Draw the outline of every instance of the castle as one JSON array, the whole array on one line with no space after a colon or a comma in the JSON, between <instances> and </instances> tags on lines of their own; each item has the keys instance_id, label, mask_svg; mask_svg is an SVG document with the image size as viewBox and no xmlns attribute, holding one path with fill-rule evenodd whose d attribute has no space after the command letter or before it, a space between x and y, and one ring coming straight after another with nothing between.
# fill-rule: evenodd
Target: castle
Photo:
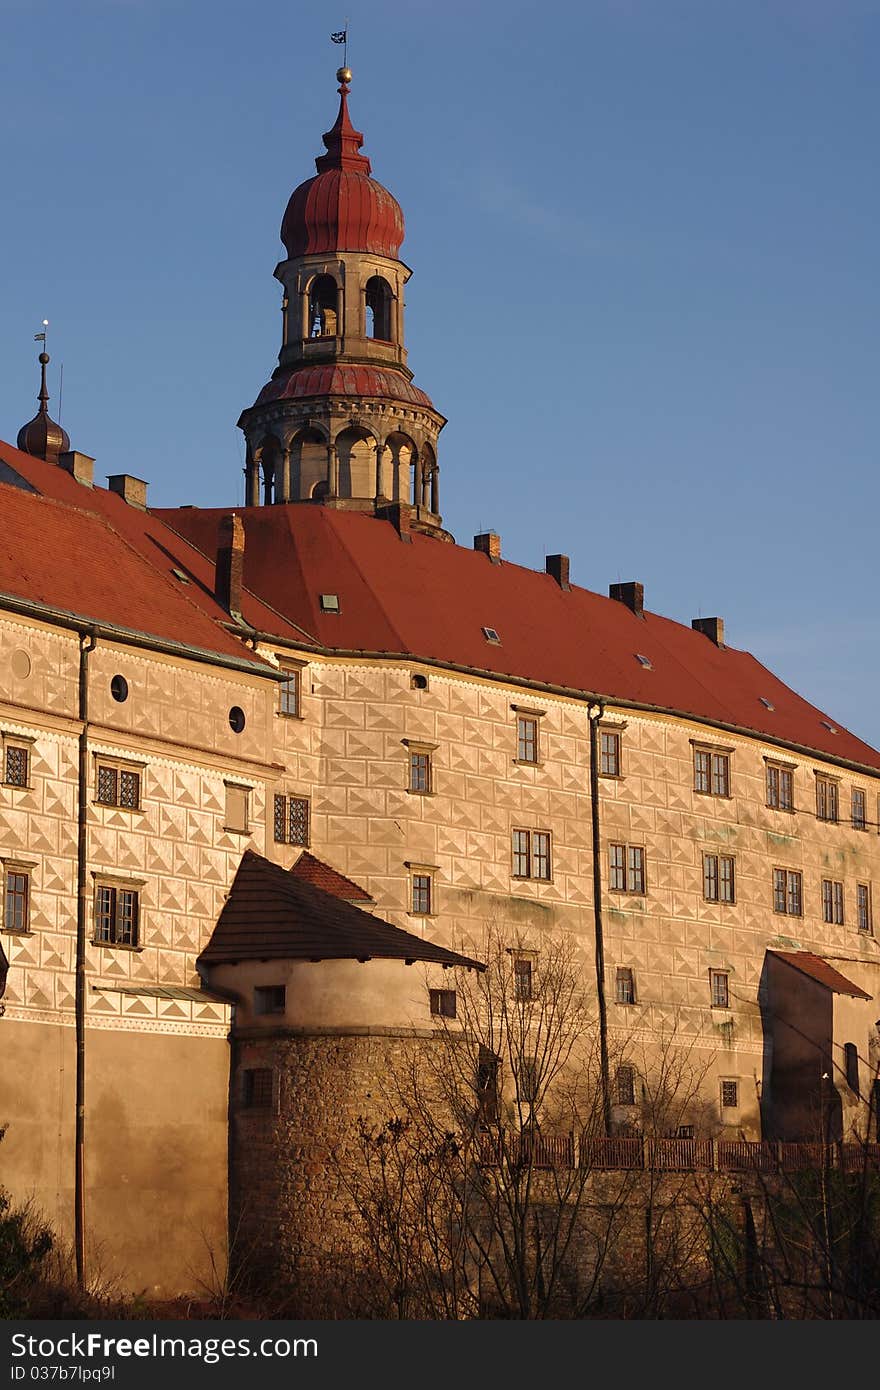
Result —
<instances>
[{"instance_id":1,"label":"castle","mask_svg":"<svg viewBox=\"0 0 880 1390\"><path fill-rule=\"evenodd\" d=\"M239 420L247 445L243 506L151 510L145 482L119 471L97 487L93 463L50 418L44 352L38 413L0 453L4 545L0 549L0 929L2 1183L29 1198L75 1246L80 1271L163 1296L200 1287L231 1229L243 1223L279 1262L294 1208L308 1203L318 1229L331 1184L323 1144L328 1125L368 1110L375 1083L407 1050L430 1042L448 1015L455 971L481 970L479 944L489 921L534 945L555 934L573 942L607 1039L671 1037L703 1058L703 1094L720 1134L800 1140L821 1098L838 1137L876 1131L880 960L872 915L880 868L880 754L785 686L749 654L726 646L720 617L681 624L648 611L641 582L611 584L607 597L577 587L566 555L547 555L544 573L509 562L494 532L460 546L442 526L438 440L445 422L406 364L402 209L375 179L348 111L350 72L340 69L340 108L314 175L292 193L282 224L283 339L275 372ZM623 1064L609 1076L611 1123L624 1125L637 1105L635 1068Z\"/></svg>"}]
</instances>

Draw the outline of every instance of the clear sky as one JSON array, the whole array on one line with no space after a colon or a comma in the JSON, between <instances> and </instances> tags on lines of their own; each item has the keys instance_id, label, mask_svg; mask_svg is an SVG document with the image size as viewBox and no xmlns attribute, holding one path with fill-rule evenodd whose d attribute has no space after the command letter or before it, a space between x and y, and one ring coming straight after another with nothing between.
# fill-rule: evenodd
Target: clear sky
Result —
<instances>
[{"instance_id":1,"label":"clear sky","mask_svg":"<svg viewBox=\"0 0 880 1390\"><path fill-rule=\"evenodd\" d=\"M59 363L64 362L63 421L76 448L96 456L98 476L125 470L148 479L155 504L241 502L243 449L235 421L273 371L279 344L278 228L290 190L309 175L336 110L334 73L342 53L327 38L350 15L351 110L377 177L397 195L407 219L409 365L449 422L441 438L441 500L446 524L465 545L478 529L500 530L506 557L539 568L547 551L571 554L573 580L603 593L614 580L641 579L649 608L679 619L722 614L731 646L745 647L853 731L880 746L880 622L877 610L878 432L880 0L469 0L341 0L341 6L274 0L0 0L0 122L5 194L0 232L0 437L11 439L36 406L35 331L49 317L52 407L57 419Z\"/></svg>"}]
</instances>

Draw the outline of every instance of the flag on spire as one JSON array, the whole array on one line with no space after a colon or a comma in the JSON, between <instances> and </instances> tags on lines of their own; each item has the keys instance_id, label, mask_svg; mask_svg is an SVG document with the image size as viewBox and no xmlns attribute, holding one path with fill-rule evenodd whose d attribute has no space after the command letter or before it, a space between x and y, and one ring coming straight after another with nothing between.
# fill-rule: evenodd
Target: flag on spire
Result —
<instances>
[{"instance_id":1,"label":"flag on spire","mask_svg":"<svg viewBox=\"0 0 880 1390\"><path fill-rule=\"evenodd\" d=\"M342 44L346 43L347 37L347 30L334 32L330 35L331 41L336 44Z\"/></svg>"}]
</instances>

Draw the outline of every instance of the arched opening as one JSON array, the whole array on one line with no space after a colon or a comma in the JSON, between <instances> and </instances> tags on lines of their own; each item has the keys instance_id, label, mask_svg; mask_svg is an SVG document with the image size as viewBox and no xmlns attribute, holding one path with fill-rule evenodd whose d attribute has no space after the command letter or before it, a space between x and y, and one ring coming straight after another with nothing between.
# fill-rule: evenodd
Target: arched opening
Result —
<instances>
[{"instance_id":1,"label":"arched opening","mask_svg":"<svg viewBox=\"0 0 880 1390\"><path fill-rule=\"evenodd\" d=\"M281 444L275 436L267 436L254 455L262 475L263 487L263 503L268 505L281 500Z\"/></svg>"},{"instance_id":2,"label":"arched opening","mask_svg":"<svg viewBox=\"0 0 880 1390\"><path fill-rule=\"evenodd\" d=\"M312 281L309 291L308 337L313 338L337 336L337 285L332 276L326 274L318 276Z\"/></svg>"},{"instance_id":3,"label":"arched opening","mask_svg":"<svg viewBox=\"0 0 880 1390\"><path fill-rule=\"evenodd\" d=\"M315 495L315 488L318 483L327 481L327 446L326 441L318 430L310 426L297 433L291 443L291 494L294 498L305 499Z\"/></svg>"},{"instance_id":4,"label":"arched opening","mask_svg":"<svg viewBox=\"0 0 880 1390\"><path fill-rule=\"evenodd\" d=\"M387 438L383 457L382 480L382 493L389 501L404 501L411 500L411 478L417 451L412 439L401 433L394 433Z\"/></svg>"},{"instance_id":5,"label":"arched opening","mask_svg":"<svg viewBox=\"0 0 880 1390\"><path fill-rule=\"evenodd\" d=\"M336 439L339 471L338 496L342 498L373 498L375 494L375 444L368 432L359 427L355 426L343 431Z\"/></svg>"},{"instance_id":6,"label":"arched opening","mask_svg":"<svg viewBox=\"0 0 880 1390\"><path fill-rule=\"evenodd\" d=\"M368 280L365 288L366 314L366 337L387 342L392 341L391 317L392 290L386 280L379 276L373 276Z\"/></svg>"},{"instance_id":7,"label":"arched opening","mask_svg":"<svg viewBox=\"0 0 880 1390\"><path fill-rule=\"evenodd\" d=\"M434 452L430 444L425 444L421 450L422 498L421 505L428 509L436 515L439 511L439 469Z\"/></svg>"}]
</instances>

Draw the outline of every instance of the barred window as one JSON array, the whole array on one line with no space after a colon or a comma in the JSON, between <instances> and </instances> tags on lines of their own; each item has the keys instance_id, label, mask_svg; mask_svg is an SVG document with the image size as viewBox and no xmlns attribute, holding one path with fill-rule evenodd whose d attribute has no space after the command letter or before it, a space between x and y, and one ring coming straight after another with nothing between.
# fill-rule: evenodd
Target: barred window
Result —
<instances>
[{"instance_id":1,"label":"barred window","mask_svg":"<svg viewBox=\"0 0 880 1390\"><path fill-rule=\"evenodd\" d=\"M457 1015L457 995L455 990L439 989L431 989L429 992L431 1016L455 1019Z\"/></svg>"},{"instance_id":2,"label":"barred window","mask_svg":"<svg viewBox=\"0 0 880 1390\"><path fill-rule=\"evenodd\" d=\"M308 799L278 793L274 796L273 833L275 842L305 847L309 845L310 817L310 804Z\"/></svg>"},{"instance_id":3,"label":"barred window","mask_svg":"<svg viewBox=\"0 0 880 1390\"><path fill-rule=\"evenodd\" d=\"M870 885L861 883L857 887L857 921L859 931L868 932L872 930L870 895Z\"/></svg>"},{"instance_id":4,"label":"barred window","mask_svg":"<svg viewBox=\"0 0 880 1390\"><path fill-rule=\"evenodd\" d=\"M28 872L17 869L8 869L6 873L4 903L4 929L8 932L21 933L29 931L30 876Z\"/></svg>"},{"instance_id":5,"label":"barred window","mask_svg":"<svg viewBox=\"0 0 880 1390\"><path fill-rule=\"evenodd\" d=\"M623 967L616 968L615 995L616 1002L622 1004L632 1004L636 1003L635 992L634 972L631 968Z\"/></svg>"},{"instance_id":6,"label":"barred window","mask_svg":"<svg viewBox=\"0 0 880 1390\"><path fill-rule=\"evenodd\" d=\"M735 863L733 857L710 854L703 854L703 886L704 898L708 901L732 904L735 900Z\"/></svg>"},{"instance_id":7,"label":"barred window","mask_svg":"<svg viewBox=\"0 0 880 1390\"><path fill-rule=\"evenodd\" d=\"M410 751L410 770L409 791L416 793L430 793L432 778L432 762L431 753L424 751Z\"/></svg>"},{"instance_id":8,"label":"barred window","mask_svg":"<svg viewBox=\"0 0 880 1390\"><path fill-rule=\"evenodd\" d=\"M735 1080L721 1080L721 1104L722 1108L738 1108L738 1082Z\"/></svg>"},{"instance_id":9,"label":"barred window","mask_svg":"<svg viewBox=\"0 0 880 1390\"><path fill-rule=\"evenodd\" d=\"M783 869L773 869L774 911L789 915L802 916L802 875L800 871L790 871Z\"/></svg>"},{"instance_id":10,"label":"barred window","mask_svg":"<svg viewBox=\"0 0 880 1390\"><path fill-rule=\"evenodd\" d=\"M530 1001L533 997L533 962L528 956L517 956L514 960L514 996L517 1001L522 1002Z\"/></svg>"},{"instance_id":11,"label":"barred window","mask_svg":"<svg viewBox=\"0 0 880 1390\"><path fill-rule=\"evenodd\" d=\"M424 873L412 873L412 913L419 915L430 915L432 911L432 878L430 874Z\"/></svg>"},{"instance_id":12,"label":"barred window","mask_svg":"<svg viewBox=\"0 0 880 1390\"><path fill-rule=\"evenodd\" d=\"M616 1100L618 1105L633 1105L635 1101L635 1067L628 1065L622 1065L617 1067L615 1080L616 1084Z\"/></svg>"},{"instance_id":13,"label":"barred window","mask_svg":"<svg viewBox=\"0 0 880 1390\"><path fill-rule=\"evenodd\" d=\"M284 681L279 684L279 714L288 717L299 717L301 702L301 672L297 669L286 669Z\"/></svg>"},{"instance_id":14,"label":"barred window","mask_svg":"<svg viewBox=\"0 0 880 1390\"><path fill-rule=\"evenodd\" d=\"M269 1068L247 1068L243 1074L242 1103L245 1108L254 1109L271 1109L273 1102L273 1070Z\"/></svg>"},{"instance_id":15,"label":"barred window","mask_svg":"<svg viewBox=\"0 0 880 1390\"><path fill-rule=\"evenodd\" d=\"M837 822L839 818L839 790L837 782L824 777L816 777L817 816L819 819L831 822Z\"/></svg>"},{"instance_id":16,"label":"barred window","mask_svg":"<svg viewBox=\"0 0 880 1390\"><path fill-rule=\"evenodd\" d=\"M101 944L136 946L138 941L139 907L139 893L135 890L100 884L96 887L95 910L95 942Z\"/></svg>"},{"instance_id":17,"label":"barred window","mask_svg":"<svg viewBox=\"0 0 880 1390\"><path fill-rule=\"evenodd\" d=\"M517 830L513 831L512 847L513 855L513 875L517 877L530 878L549 881L552 875L551 848L551 837L549 831Z\"/></svg>"},{"instance_id":18,"label":"barred window","mask_svg":"<svg viewBox=\"0 0 880 1390\"><path fill-rule=\"evenodd\" d=\"M853 828L864 831L867 827L866 814L866 795L864 791L853 787L851 799L851 816Z\"/></svg>"},{"instance_id":19,"label":"barred window","mask_svg":"<svg viewBox=\"0 0 880 1390\"><path fill-rule=\"evenodd\" d=\"M139 809L140 801L140 773L107 764L99 764L97 772L97 800L100 804L120 807L126 809Z\"/></svg>"},{"instance_id":20,"label":"barred window","mask_svg":"<svg viewBox=\"0 0 880 1390\"><path fill-rule=\"evenodd\" d=\"M823 919L826 923L835 924L844 924L844 884L838 881L822 880Z\"/></svg>"},{"instance_id":21,"label":"barred window","mask_svg":"<svg viewBox=\"0 0 880 1390\"><path fill-rule=\"evenodd\" d=\"M729 972L710 970L709 974L710 980L710 995L712 1007L718 1007L725 1008L729 1007Z\"/></svg>"},{"instance_id":22,"label":"barred window","mask_svg":"<svg viewBox=\"0 0 880 1390\"><path fill-rule=\"evenodd\" d=\"M789 811L794 810L793 789L793 773L792 769L772 764L767 764L767 805L771 808Z\"/></svg>"},{"instance_id":23,"label":"barred window","mask_svg":"<svg viewBox=\"0 0 880 1390\"><path fill-rule=\"evenodd\" d=\"M7 743L5 749L5 772L4 779L7 785L22 787L27 787L29 782L29 751L27 747Z\"/></svg>"},{"instance_id":24,"label":"barred window","mask_svg":"<svg viewBox=\"0 0 880 1390\"><path fill-rule=\"evenodd\" d=\"M518 716L517 721L517 761L533 763L538 763L538 720L532 717Z\"/></svg>"},{"instance_id":25,"label":"barred window","mask_svg":"<svg viewBox=\"0 0 880 1390\"><path fill-rule=\"evenodd\" d=\"M730 758L728 754L711 752L711 750L696 748L694 752L694 787L696 791L718 796L729 796L730 772Z\"/></svg>"},{"instance_id":26,"label":"barred window","mask_svg":"<svg viewBox=\"0 0 880 1390\"><path fill-rule=\"evenodd\" d=\"M600 730L600 775L614 777L620 777L621 759L621 738L619 732Z\"/></svg>"}]
</instances>

